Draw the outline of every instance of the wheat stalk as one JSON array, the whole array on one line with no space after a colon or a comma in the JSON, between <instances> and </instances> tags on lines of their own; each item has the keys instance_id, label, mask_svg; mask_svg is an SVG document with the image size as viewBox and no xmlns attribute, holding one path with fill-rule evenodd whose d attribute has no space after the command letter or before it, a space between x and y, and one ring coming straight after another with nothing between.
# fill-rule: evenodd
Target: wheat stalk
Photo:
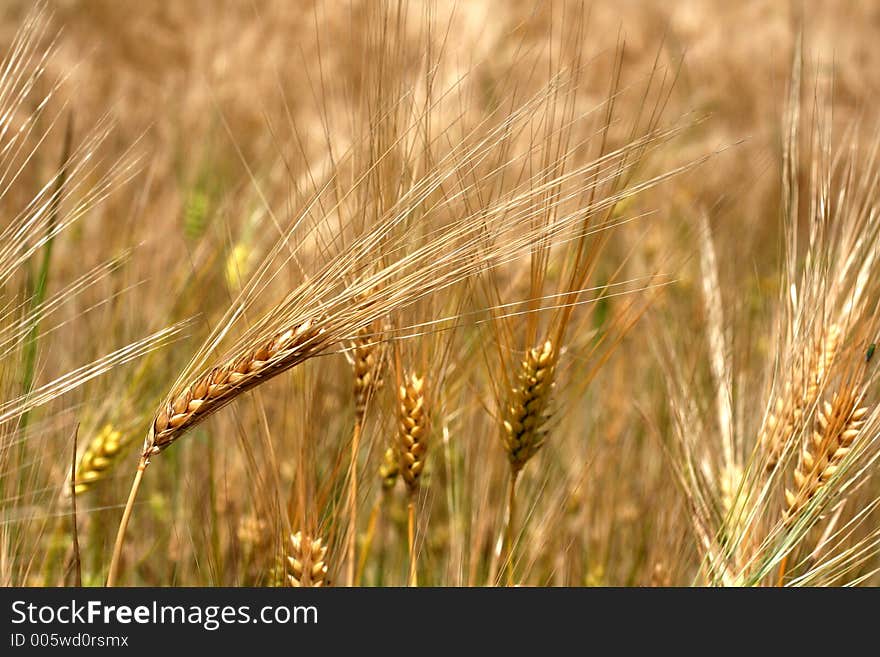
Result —
<instances>
[{"instance_id":1,"label":"wheat stalk","mask_svg":"<svg viewBox=\"0 0 880 657\"><path fill-rule=\"evenodd\" d=\"M312 538L299 532L290 535L289 548L287 559L289 570L286 578L290 587L324 587L327 583L328 566L326 561L327 555L327 548L320 538Z\"/></svg>"}]
</instances>

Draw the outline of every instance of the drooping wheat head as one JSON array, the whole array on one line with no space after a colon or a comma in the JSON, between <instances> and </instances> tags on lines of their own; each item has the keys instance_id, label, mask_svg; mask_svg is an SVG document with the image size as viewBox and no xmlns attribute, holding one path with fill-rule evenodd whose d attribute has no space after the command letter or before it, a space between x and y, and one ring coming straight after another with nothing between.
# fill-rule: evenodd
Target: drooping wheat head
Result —
<instances>
[{"instance_id":1,"label":"drooping wheat head","mask_svg":"<svg viewBox=\"0 0 880 657\"><path fill-rule=\"evenodd\" d=\"M160 408L152 422L144 448L144 456L157 454L169 446L184 432L246 391L258 385L268 378L301 362L325 346L320 339L322 330L314 327L312 321L306 320L297 326L281 331L271 338L260 342L240 355L212 368L178 393L172 395Z\"/></svg>"}]
</instances>

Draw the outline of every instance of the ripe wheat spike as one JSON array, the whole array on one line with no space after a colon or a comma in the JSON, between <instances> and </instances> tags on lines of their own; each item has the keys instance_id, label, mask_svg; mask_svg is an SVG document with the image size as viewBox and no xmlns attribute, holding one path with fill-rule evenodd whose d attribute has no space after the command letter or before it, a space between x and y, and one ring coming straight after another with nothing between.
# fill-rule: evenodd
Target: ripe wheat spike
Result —
<instances>
[{"instance_id":1,"label":"ripe wheat spike","mask_svg":"<svg viewBox=\"0 0 880 657\"><path fill-rule=\"evenodd\" d=\"M289 553L287 558L289 569L287 580L290 587L324 587L327 583L328 566L326 561L327 555L327 548L319 537L314 539L299 532L291 535L289 543Z\"/></svg>"},{"instance_id":2,"label":"ripe wheat spike","mask_svg":"<svg viewBox=\"0 0 880 657\"><path fill-rule=\"evenodd\" d=\"M789 379L785 383L781 392L776 398L760 435L760 441L766 452L766 471L773 471L791 440L801 429L805 414L816 401L839 348L840 340L840 328L835 324L831 324L806 350L801 360L796 363Z\"/></svg>"},{"instance_id":3,"label":"ripe wheat spike","mask_svg":"<svg viewBox=\"0 0 880 657\"><path fill-rule=\"evenodd\" d=\"M187 430L221 408L242 393L258 385L268 378L287 370L315 353L317 349L324 346L320 339L322 331L313 327L313 323L307 320L294 328L290 328L246 350L240 355L213 368L165 402L156 415L151 425L144 451L145 456L157 454L170 445Z\"/></svg>"},{"instance_id":4,"label":"ripe wheat spike","mask_svg":"<svg viewBox=\"0 0 880 657\"><path fill-rule=\"evenodd\" d=\"M97 482L105 478L110 470L117 462L123 450L132 442L110 424L106 424L88 444L77 463L74 479L75 494L85 493Z\"/></svg>"},{"instance_id":5,"label":"ripe wheat spike","mask_svg":"<svg viewBox=\"0 0 880 657\"><path fill-rule=\"evenodd\" d=\"M429 417L426 407L425 378L412 373L405 376L403 384L399 388L398 426L400 474L411 494L418 488L420 477L424 469L428 448Z\"/></svg>"},{"instance_id":6,"label":"ripe wheat spike","mask_svg":"<svg viewBox=\"0 0 880 657\"><path fill-rule=\"evenodd\" d=\"M814 430L801 451L793 477L794 487L785 490L786 507L784 513L784 521L786 525L791 524L800 512L829 480L835 475L840 464L849 452L854 440L858 435L868 411L867 407L859 406L859 399L851 392L834 393L831 401L825 401L817 414Z\"/></svg>"},{"instance_id":7,"label":"ripe wheat spike","mask_svg":"<svg viewBox=\"0 0 880 657\"><path fill-rule=\"evenodd\" d=\"M506 417L503 423L504 428L503 441L513 472L519 472L542 446L546 434L544 427L547 417L557 357L551 341L547 340L542 346L530 349L520 367L515 385L510 392Z\"/></svg>"}]
</instances>

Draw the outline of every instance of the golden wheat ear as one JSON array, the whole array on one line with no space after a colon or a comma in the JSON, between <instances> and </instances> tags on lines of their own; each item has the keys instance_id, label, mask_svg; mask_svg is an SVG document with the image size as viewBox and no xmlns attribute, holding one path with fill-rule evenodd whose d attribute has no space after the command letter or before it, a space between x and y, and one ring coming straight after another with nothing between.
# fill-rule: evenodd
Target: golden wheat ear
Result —
<instances>
[{"instance_id":1,"label":"golden wheat ear","mask_svg":"<svg viewBox=\"0 0 880 657\"><path fill-rule=\"evenodd\" d=\"M759 442L765 449L765 468L767 472L773 471L790 445L792 438L797 435L803 427L806 416L820 394L827 379L839 350L841 339L841 332L838 325L832 324L807 346L801 358L793 364L792 369L780 392L771 403L771 408L759 437Z\"/></svg>"},{"instance_id":2,"label":"golden wheat ear","mask_svg":"<svg viewBox=\"0 0 880 657\"><path fill-rule=\"evenodd\" d=\"M309 319L297 325L279 332L267 340L263 340L234 356L200 376L184 387L182 391L169 397L156 414L150 426L144 447L144 456L148 457L160 453L191 428L245 392L300 363L326 346L319 338L324 332Z\"/></svg>"},{"instance_id":3,"label":"golden wheat ear","mask_svg":"<svg viewBox=\"0 0 880 657\"><path fill-rule=\"evenodd\" d=\"M78 495L91 490L94 485L106 478L113 467L120 461L125 449L132 443L131 436L126 436L110 424L106 424L102 428L87 445L77 462L74 477L74 492Z\"/></svg>"},{"instance_id":4,"label":"golden wheat ear","mask_svg":"<svg viewBox=\"0 0 880 657\"><path fill-rule=\"evenodd\" d=\"M287 560L288 567L287 582L290 587L322 587L328 584L327 546L323 543L321 538L313 538L300 532L296 532L290 536Z\"/></svg>"},{"instance_id":5,"label":"golden wheat ear","mask_svg":"<svg viewBox=\"0 0 880 657\"><path fill-rule=\"evenodd\" d=\"M801 450L796 468L793 474L793 488L785 488L785 498L786 504L783 516L786 526L790 525L820 490L836 473L841 463L848 454L863 425L869 409L860 405L860 401L850 390L833 394L831 401L825 401L816 415L815 428Z\"/></svg>"},{"instance_id":6,"label":"golden wheat ear","mask_svg":"<svg viewBox=\"0 0 880 657\"><path fill-rule=\"evenodd\" d=\"M503 444L513 471L518 473L543 445L545 436L544 426L547 419L556 364L557 355L551 340L546 340L542 346L529 349L516 375L516 383L509 393L506 417L503 423Z\"/></svg>"},{"instance_id":7,"label":"golden wheat ear","mask_svg":"<svg viewBox=\"0 0 880 657\"><path fill-rule=\"evenodd\" d=\"M409 495L408 504L408 545L410 569L409 574L409 586L417 586L417 577L415 543L415 507L416 497L428 454L429 438L429 417L427 407L427 394L424 376L420 377L414 373L409 373L404 376L398 391L398 443L399 473L405 484Z\"/></svg>"},{"instance_id":8,"label":"golden wheat ear","mask_svg":"<svg viewBox=\"0 0 880 657\"><path fill-rule=\"evenodd\" d=\"M399 388L398 426L400 474L411 496L417 491L424 468L428 450L428 414L426 406L425 378L412 373L405 376L404 381Z\"/></svg>"}]
</instances>

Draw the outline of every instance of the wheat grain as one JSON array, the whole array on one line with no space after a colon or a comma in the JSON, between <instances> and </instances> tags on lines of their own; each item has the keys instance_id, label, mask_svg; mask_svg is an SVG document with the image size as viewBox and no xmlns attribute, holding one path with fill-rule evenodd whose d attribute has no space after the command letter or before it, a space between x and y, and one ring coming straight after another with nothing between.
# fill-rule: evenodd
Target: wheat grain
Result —
<instances>
[{"instance_id":1,"label":"wheat grain","mask_svg":"<svg viewBox=\"0 0 880 657\"><path fill-rule=\"evenodd\" d=\"M379 469L379 473L382 483L383 490L388 491L392 490L397 482L400 472L400 461L396 447L392 445L387 448L383 455L383 461Z\"/></svg>"}]
</instances>

